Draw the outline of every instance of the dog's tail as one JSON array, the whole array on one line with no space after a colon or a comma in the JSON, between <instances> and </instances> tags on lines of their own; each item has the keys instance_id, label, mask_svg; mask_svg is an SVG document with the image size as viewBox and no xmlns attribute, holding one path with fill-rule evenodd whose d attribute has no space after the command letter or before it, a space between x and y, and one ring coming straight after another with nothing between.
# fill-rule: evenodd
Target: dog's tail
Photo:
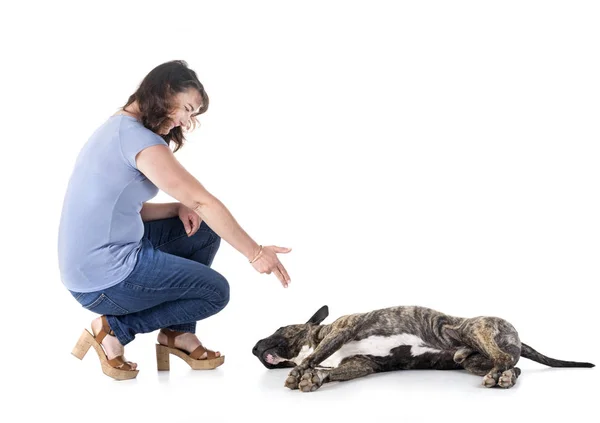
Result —
<instances>
[{"instance_id":1,"label":"dog's tail","mask_svg":"<svg viewBox=\"0 0 600 423\"><path fill-rule=\"evenodd\" d=\"M591 363L583 362L566 361L550 358L538 352L526 344L522 343L521 346L521 356L539 363L552 367L581 367L588 368L595 367L595 365Z\"/></svg>"}]
</instances>

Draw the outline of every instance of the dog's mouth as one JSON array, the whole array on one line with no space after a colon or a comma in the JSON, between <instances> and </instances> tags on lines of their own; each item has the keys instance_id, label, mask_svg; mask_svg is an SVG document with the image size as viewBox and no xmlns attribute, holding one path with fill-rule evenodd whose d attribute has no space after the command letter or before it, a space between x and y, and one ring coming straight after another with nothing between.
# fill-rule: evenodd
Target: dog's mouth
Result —
<instances>
[{"instance_id":1,"label":"dog's mouth","mask_svg":"<svg viewBox=\"0 0 600 423\"><path fill-rule=\"evenodd\" d=\"M275 351L271 352L268 351L263 354L263 360L267 363L272 365L276 365L280 363L288 360L281 357L274 352Z\"/></svg>"},{"instance_id":2,"label":"dog's mouth","mask_svg":"<svg viewBox=\"0 0 600 423\"><path fill-rule=\"evenodd\" d=\"M288 359L280 356L276 353L276 348L272 348L263 352L261 356L262 360L261 360L268 368L291 367L296 365Z\"/></svg>"}]
</instances>

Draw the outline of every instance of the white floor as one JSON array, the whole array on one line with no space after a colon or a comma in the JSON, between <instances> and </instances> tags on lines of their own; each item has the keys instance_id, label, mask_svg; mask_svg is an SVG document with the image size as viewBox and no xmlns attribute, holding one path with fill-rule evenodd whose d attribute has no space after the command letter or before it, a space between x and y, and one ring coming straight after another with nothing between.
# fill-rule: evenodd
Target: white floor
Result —
<instances>
[{"instance_id":1,"label":"white floor","mask_svg":"<svg viewBox=\"0 0 600 423\"><path fill-rule=\"evenodd\" d=\"M95 352L91 349L82 362L65 350L66 339L61 339L55 351L38 350L40 365L30 369L21 367L23 363L9 362L8 375L4 380L10 408L18 411L18 417L10 421L39 421L51 417L63 422L109 422L113 421L166 422L233 422L254 420L263 422L340 421L365 421L392 419L414 422L494 422L523 421L527 418L542 421L551 418L568 419L572 422L597 422L596 408L598 399L597 369L551 369L524 359L520 363L523 373L516 386L508 390L483 388L479 378L462 371L438 371L420 370L379 374L348 382L326 385L314 393L291 391L282 387L288 370L266 370L251 353L249 348L240 347L226 355L226 362L221 368L211 371L192 371L179 359L171 358L171 372L156 372L153 352L154 336L146 333L128 347L128 358L139 361L140 371L137 380L117 382L103 375Z\"/></svg>"}]
</instances>

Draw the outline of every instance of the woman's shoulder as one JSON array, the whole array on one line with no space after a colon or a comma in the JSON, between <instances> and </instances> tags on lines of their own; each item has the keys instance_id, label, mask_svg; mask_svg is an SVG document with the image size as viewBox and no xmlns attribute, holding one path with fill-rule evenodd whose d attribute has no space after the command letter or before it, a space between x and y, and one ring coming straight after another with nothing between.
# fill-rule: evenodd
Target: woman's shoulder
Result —
<instances>
[{"instance_id":1,"label":"woman's shoulder","mask_svg":"<svg viewBox=\"0 0 600 423\"><path fill-rule=\"evenodd\" d=\"M128 113L117 112L110 117L110 119L118 120L119 130L119 134L121 138L147 138L155 140L160 140L164 143L167 144L162 137L144 126L139 120L138 118Z\"/></svg>"}]
</instances>

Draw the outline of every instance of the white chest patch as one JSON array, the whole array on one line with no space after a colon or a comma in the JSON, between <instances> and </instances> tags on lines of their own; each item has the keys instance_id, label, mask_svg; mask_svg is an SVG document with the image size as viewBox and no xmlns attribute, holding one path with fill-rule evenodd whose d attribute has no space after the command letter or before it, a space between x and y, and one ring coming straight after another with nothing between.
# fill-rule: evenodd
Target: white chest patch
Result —
<instances>
[{"instance_id":1,"label":"white chest patch","mask_svg":"<svg viewBox=\"0 0 600 423\"><path fill-rule=\"evenodd\" d=\"M427 353L439 353L440 350L423 346L423 340L416 335L408 334L398 334L390 336L373 336L357 341L353 341L345 344L331 356L318 365L321 367L337 367L343 359L350 356L359 355L385 356L390 355L392 349L400 346L407 345L411 345L411 355L414 357ZM298 365L309 355L314 351L305 344L296 358L290 359Z\"/></svg>"}]
</instances>

